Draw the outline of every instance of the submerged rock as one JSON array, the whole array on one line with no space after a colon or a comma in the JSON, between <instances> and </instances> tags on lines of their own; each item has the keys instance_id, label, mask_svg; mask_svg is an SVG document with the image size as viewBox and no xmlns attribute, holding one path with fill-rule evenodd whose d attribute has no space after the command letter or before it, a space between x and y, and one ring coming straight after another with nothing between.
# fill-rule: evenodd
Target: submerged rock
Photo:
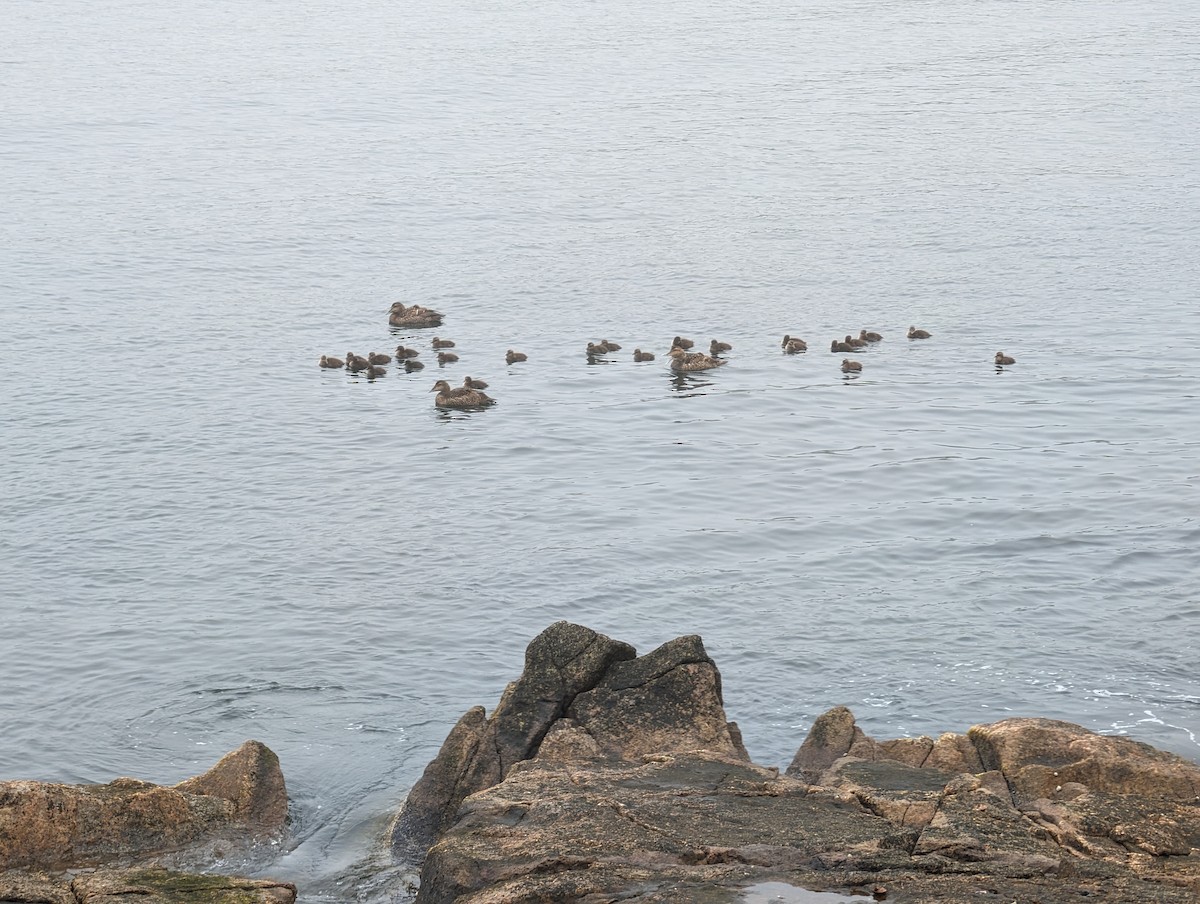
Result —
<instances>
[{"instance_id":1,"label":"submerged rock","mask_svg":"<svg viewBox=\"0 0 1200 904\"><path fill-rule=\"evenodd\" d=\"M419 904L512 904L540 901L736 902L742 889L761 883L872 895L877 900L961 903L985 901L1195 904L1200 896L1200 767L1140 743L1096 735L1070 723L1018 718L931 738L876 741L859 729L850 710L838 707L817 719L786 774L750 763L735 725L725 720L719 675L698 637L679 638L640 658L632 648L579 626L559 622L531 643L523 676L508 689L490 719L480 707L465 714L409 798L393 830L397 852L423 861Z\"/></svg>"}]
</instances>

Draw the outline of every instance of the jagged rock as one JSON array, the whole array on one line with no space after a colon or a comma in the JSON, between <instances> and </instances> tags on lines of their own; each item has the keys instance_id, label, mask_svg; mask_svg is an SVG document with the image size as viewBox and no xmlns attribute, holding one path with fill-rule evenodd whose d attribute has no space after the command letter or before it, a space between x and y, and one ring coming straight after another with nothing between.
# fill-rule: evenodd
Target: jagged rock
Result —
<instances>
[{"instance_id":1,"label":"jagged rock","mask_svg":"<svg viewBox=\"0 0 1200 904\"><path fill-rule=\"evenodd\" d=\"M784 882L804 889L866 893L887 886L887 900L952 904L992 900L1065 904L1087 898L1112 904L1195 904L1200 898L1200 805L1191 789L1197 766L1142 745L1094 735L1075 725L1014 719L933 738L873 740L858 727L850 710L840 707L819 717L785 775L749 763L735 725L725 721L718 674L698 638L685 636L643 657L614 656L570 699L539 694L528 719L514 705L521 682L547 683L528 671L508 692L490 721L475 709L456 726L439 757L441 772L422 790L439 789L411 807L411 821L436 839L424 861L418 904L521 904L550 901L733 902L750 883ZM460 796L461 778L499 735L528 738L525 757L488 772L498 780ZM504 733L495 723L502 711L520 730ZM587 630L559 624L550 630L576 637ZM419 815L429 798L436 806Z\"/></svg>"},{"instance_id":2,"label":"jagged rock","mask_svg":"<svg viewBox=\"0 0 1200 904\"><path fill-rule=\"evenodd\" d=\"M613 640L590 629L563 621L551 625L528 645L522 676L507 687L490 719L478 707L465 714L413 788L392 830L393 849L403 858L417 861L451 821L464 797L500 782L515 763L534 756L552 724L563 716L579 694L596 687L614 663L635 658L636 652L631 646Z\"/></svg>"},{"instance_id":3,"label":"jagged rock","mask_svg":"<svg viewBox=\"0 0 1200 904\"><path fill-rule=\"evenodd\" d=\"M125 777L104 785L70 785L29 781L0 782L0 870L26 866L48 869L85 866L112 860L133 862L151 855L178 850L216 837L249 840L271 836L283 828L287 811L286 788L276 755L257 741L248 741L203 775L169 788Z\"/></svg>"}]
</instances>

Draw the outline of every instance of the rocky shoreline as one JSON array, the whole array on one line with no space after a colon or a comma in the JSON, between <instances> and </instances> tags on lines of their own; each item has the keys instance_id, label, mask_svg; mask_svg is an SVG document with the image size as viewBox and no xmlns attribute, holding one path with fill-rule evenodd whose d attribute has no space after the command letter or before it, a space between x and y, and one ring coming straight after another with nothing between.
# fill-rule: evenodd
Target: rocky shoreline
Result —
<instances>
[{"instance_id":1,"label":"rocky shoreline","mask_svg":"<svg viewBox=\"0 0 1200 904\"><path fill-rule=\"evenodd\" d=\"M899 902L1074 904L1082 900L1124 904L1195 904L1200 901L1200 765L1126 738L1098 735L1070 723L1034 718L1010 719L932 738L872 739L842 706L819 717L785 772L751 763L736 724L725 718L719 673L698 636L680 637L647 654L581 626L559 621L529 643L523 674L507 687L490 718L481 706L464 714L410 793L393 826L389 841L398 860L422 871L417 904L532 904L536 902L726 902L762 900L811 900L811 891ZM278 760L265 746L249 741L203 775L169 788L129 779L88 786L0 782L0 903L84 904L88 902L293 904L297 891L292 883L170 872L161 866L183 850L203 866L238 847L279 839L286 830L287 796Z\"/></svg>"}]
</instances>

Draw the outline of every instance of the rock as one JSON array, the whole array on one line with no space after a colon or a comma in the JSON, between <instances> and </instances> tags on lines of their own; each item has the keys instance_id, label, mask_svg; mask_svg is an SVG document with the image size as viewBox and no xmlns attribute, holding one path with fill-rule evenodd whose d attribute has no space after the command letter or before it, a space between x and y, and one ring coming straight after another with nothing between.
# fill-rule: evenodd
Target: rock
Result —
<instances>
[{"instance_id":1,"label":"rock","mask_svg":"<svg viewBox=\"0 0 1200 904\"><path fill-rule=\"evenodd\" d=\"M1046 719L1018 718L972 728L968 734L986 767L1003 772L1014 791L1026 800L1052 796L1056 788L1068 783L1079 783L1094 791L1134 794L1185 801L1200 801L1200 766L1128 738L1098 735L1072 723Z\"/></svg>"},{"instance_id":2,"label":"rock","mask_svg":"<svg viewBox=\"0 0 1200 904\"><path fill-rule=\"evenodd\" d=\"M203 775L171 788L129 778L119 778L106 785L71 785L25 781L0 782L0 870L30 866L45 869L79 867L114 860L134 862L155 854L176 851L217 838L253 841L280 833L287 815L286 789L276 756L262 744L250 740Z\"/></svg>"},{"instance_id":3,"label":"rock","mask_svg":"<svg viewBox=\"0 0 1200 904\"><path fill-rule=\"evenodd\" d=\"M78 904L294 904L297 892L296 887L289 883L222 876L199 875L173 872L162 869L139 870L104 870L79 876L70 885Z\"/></svg>"},{"instance_id":4,"label":"rock","mask_svg":"<svg viewBox=\"0 0 1200 904\"><path fill-rule=\"evenodd\" d=\"M508 686L490 719L480 707L465 714L414 787L392 829L393 849L402 859L419 862L435 839L451 824L464 798L500 783L517 763L536 757L633 759L664 750L710 749L717 755L747 760L737 727L727 722L722 705L719 673L697 636L679 638L638 659L634 648L578 625L560 621L543 631L528 647L522 676Z\"/></svg>"},{"instance_id":5,"label":"rock","mask_svg":"<svg viewBox=\"0 0 1200 904\"><path fill-rule=\"evenodd\" d=\"M520 904L550 901L735 902L741 889L760 884L867 895L885 887L888 900L965 904L988 900L1068 904L1087 898L1113 904L1196 904L1200 891L1200 806L1192 785L1198 766L1125 739L1103 738L1076 726L1039 720L1010 720L938 737L876 741L860 730L851 711L841 706L820 716L785 774L749 763L738 731L722 710L720 677L698 637L681 637L638 659L627 646L562 623L547 630L608 652L563 694L542 654L527 656L526 672L507 692L490 720L478 708L465 715L414 792L396 826L399 841L412 826L421 842L432 841L423 864L418 904ZM534 641L558 649L579 649L542 636Z\"/></svg>"}]
</instances>

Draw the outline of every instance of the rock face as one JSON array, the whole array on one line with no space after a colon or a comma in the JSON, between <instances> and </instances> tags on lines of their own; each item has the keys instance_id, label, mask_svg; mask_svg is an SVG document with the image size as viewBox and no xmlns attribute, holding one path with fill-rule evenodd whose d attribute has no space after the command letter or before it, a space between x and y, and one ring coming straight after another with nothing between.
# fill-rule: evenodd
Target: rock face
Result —
<instances>
[{"instance_id":1,"label":"rock face","mask_svg":"<svg viewBox=\"0 0 1200 904\"><path fill-rule=\"evenodd\" d=\"M574 623L560 622L550 626L528 645L522 677L508 686L490 719L479 706L465 713L410 794L393 830L393 846L399 855L416 862L453 821L460 804L468 795L490 788L505 779L515 765L539 755L542 748L574 751L574 757L633 757L654 749L683 750L708 747L721 754L746 758L735 726L726 725L721 701L719 673L697 637L682 637L639 659L634 648Z\"/></svg>"},{"instance_id":2,"label":"rock face","mask_svg":"<svg viewBox=\"0 0 1200 904\"><path fill-rule=\"evenodd\" d=\"M218 838L264 838L281 831L287 816L287 794L277 756L258 741L248 741L205 773L170 788L124 777L104 785L71 785L24 781L0 782L0 870L31 866L46 869L77 867L120 860L133 861Z\"/></svg>"},{"instance_id":3,"label":"rock face","mask_svg":"<svg viewBox=\"0 0 1200 904\"><path fill-rule=\"evenodd\" d=\"M276 755L259 742L248 741L205 773L170 788L124 777L104 785L67 785L28 781L0 782L0 901L34 904L122 904L294 904L297 889L290 883L171 872L158 868L80 870L101 863L146 863L156 856L199 846L254 841L279 835L287 819L287 793Z\"/></svg>"},{"instance_id":4,"label":"rock face","mask_svg":"<svg viewBox=\"0 0 1200 904\"><path fill-rule=\"evenodd\" d=\"M849 710L839 707L819 717L786 774L751 764L721 705L719 674L696 637L680 638L639 659L628 646L572 624L554 624L530 645L525 672L507 691L490 719L478 707L463 717L411 795L393 830L397 851L424 859L418 904L512 904L546 901L732 902L752 883L782 882L810 890L873 894L876 900L962 904L987 900L1064 904L1086 899L1116 904L1197 904L1200 893L1200 766L1123 738L1101 737L1069 723L1017 718L938 737L876 741L860 730Z\"/></svg>"}]
</instances>

